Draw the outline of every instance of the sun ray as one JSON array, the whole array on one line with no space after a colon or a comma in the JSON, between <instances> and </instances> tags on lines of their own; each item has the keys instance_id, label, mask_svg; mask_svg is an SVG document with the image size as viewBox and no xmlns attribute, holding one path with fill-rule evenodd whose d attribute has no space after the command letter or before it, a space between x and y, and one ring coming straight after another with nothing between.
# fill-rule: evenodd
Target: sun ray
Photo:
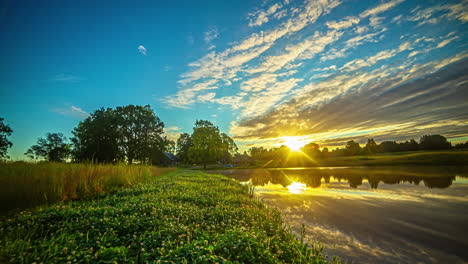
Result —
<instances>
[{"instance_id":1,"label":"sun ray","mask_svg":"<svg viewBox=\"0 0 468 264\"><path fill-rule=\"evenodd\" d=\"M300 141L293 137L289 137L284 139L284 145L285 145L290 149L293 151L300 151L300 150L305 144L304 142Z\"/></svg>"}]
</instances>

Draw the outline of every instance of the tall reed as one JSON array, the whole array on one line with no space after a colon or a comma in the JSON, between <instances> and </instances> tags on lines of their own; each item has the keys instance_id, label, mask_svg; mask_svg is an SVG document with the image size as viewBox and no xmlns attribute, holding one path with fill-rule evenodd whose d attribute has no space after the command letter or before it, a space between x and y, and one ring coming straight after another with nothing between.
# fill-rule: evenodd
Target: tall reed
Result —
<instances>
[{"instance_id":1,"label":"tall reed","mask_svg":"<svg viewBox=\"0 0 468 264\"><path fill-rule=\"evenodd\" d=\"M115 165L108 165L88 163L84 164L60 163L40 163L15 162L11 163L0 163L0 212L4 213L10 210L31 207L44 204L50 204L59 201L80 199L99 195L103 193L109 192L124 186L129 186L141 182L150 177L156 176L174 169L168 168L159 168L143 165L127 165L123 164Z\"/></svg>"}]
</instances>

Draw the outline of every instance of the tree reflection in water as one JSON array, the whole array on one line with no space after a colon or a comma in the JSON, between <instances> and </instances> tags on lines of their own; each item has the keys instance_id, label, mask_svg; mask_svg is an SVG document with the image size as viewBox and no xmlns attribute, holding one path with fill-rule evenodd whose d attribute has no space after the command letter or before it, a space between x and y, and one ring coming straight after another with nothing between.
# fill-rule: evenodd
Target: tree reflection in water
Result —
<instances>
[{"instance_id":1,"label":"tree reflection in water","mask_svg":"<svg viewBox=\"0 0 468 264\"><path fill-rule=\"evenodd\" d=\"M378 189L379 183L392 184L398 184L407 183L419 185L422 181L427 188L446 188L450 186L457 176L468 177L467 168L423 167L368 167L364 168L315 168L293 169L272 169L268 170L262 169L248 169L221 171L213 172L228 175L240 181L248 181L252 182L254 186L263 186L269 183L275 184L279 184L286 187L295 182L304 183L307 187L314 188L320 187L322 183L329 183L333 181L347 181L350 187L355 188L363 184L363 180L367 180L371 188Z\"/></svg>"}]
</instances>

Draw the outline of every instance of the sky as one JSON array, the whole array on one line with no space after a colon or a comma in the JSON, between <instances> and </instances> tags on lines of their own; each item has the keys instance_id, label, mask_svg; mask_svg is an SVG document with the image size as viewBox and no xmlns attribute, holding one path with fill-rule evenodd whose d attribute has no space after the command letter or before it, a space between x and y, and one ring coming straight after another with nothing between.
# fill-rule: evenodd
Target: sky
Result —
<instances>
[{"instance_id":1,"label":"sky","mask_svg":"<svg viewBox=\"0 0 468 264\"><path fill-rule=\"evenodd\" d=\"M25 151L48 132L60 132L70 137L74 127L91 113L102 107L113 107L131 104L150 105L165 125L168 136L174 139L182 132L191 133L196 119L207 119L234 138L241 150L254 146L277 147L292 137L301 142L317 142L322 146L340 146L350 139L363 143L371 136L377 141L417 139L426 134L442 134L454 142L468 140L468 12L468 1L419 1L401 0L379 1L350 0L282 1L118 1L7 1L0 1L0 115L14 131L10 139L14 145L8 154L14 159L22 159Z\"/></svg>"}]
</instances>

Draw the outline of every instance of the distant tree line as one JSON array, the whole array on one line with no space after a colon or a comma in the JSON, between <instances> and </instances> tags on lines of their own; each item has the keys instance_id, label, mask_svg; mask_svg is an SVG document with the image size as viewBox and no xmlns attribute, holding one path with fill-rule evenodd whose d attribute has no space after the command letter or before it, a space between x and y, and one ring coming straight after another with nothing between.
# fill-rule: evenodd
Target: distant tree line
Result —
<instances>
[{"instance_id":1,"label":"distant tree line","mask_svg":"<svg viewBox=\"0 0 468 264\"><path fill-rule=\"evenodd\" d=\"M32 159L60 162L68 161L80 162L114 163L119 162L153 164L165 164L168 160L168 153L176 153L180 161L185 164L199 164L205 166L211 163L230 163L238 149L234 141L226 134L220 132L218 127L214 126L211 122L204 120L197 120L192 134L182 133L176 143L164 136L164 124L155 114L149 105L143 106L128 105L126 106L106 109L102 108L95 111L82 121L74 128L70 142L62 133L47 133L45 138L39 138L36 143L25 152L26 156ZM4 124L0 117L0 159L7 159L7 149L13 145L7 138L13 132L9 126Z\"/></svg>"},{"instance_id":2,"label":"distant tree line","mask_svg":"<svg viewBox=\"0 0 468 264\"><path fill-rule=\"evenodd\" d=\"M252 147L242 154L238 153L238 148L234 141L226 134L221 132L214 124L206 120L196 120L192 134L182 133L175 143L164 135L164 124L156 115L149 105L143 106L128 105L122 107L99 109L93 112L72 131L73 136L69 141L62 133L48 133L45 138L39 138L36 144L32 146L26 151L25 155L32 159L60 162L66 161L83 162L115 163L117 162L153 164L166 164L168 157L167 153L175 154L180 163L189 165L198 164L206 168L207 164L222 163L248 164L253 165L258 161L266 163L274 160L280 163L289 157L291 150L285 146L277 148ZM353 140L347 142L344 148L336 148L331 151L327 148L320 149L319 145L313 142L307 144L300 149L313 160L325 159L329 157L334 157L364 155L371 155L382 153L424 150L438 150L458 148L468 148L468 141L464 143L459 143L453 146L443 135L424 135L418 142L413 139L404 142L386 141L377 144L373 138L369 138L363 147ZM13 145L8 139L13 130L0 119L0 160L9 158L6 151Z\"/></svg>"},{"instance_id":3,"label":"distant tree line","mask_svg":"<svg viewBox=\"0 0 468 264\"><path fill-rule=\"evenodd\" d=\"M361 145L353 140L347 142L343 148L337 148L330 151L327 147L320 150L320 146L316 143L311 142L303 146L300 150L313 159L325 159L329 157L358 156L356 155L373 155L379 153L399 152L425 150L439 150L459 148L468 148L468 141L464 143L459 143L453 146L447 139L447 138L441 135L424 135L418 142L413 139L404 142L386 141L377 144L373 138L369 138L365 146L361 147ZM243 154L238 154L235 158L238 162L246 164L249 163L255 164L255 161L267 162L273 160L280 161L286 159L290 151L286 146L280 146L282 147L269 149L262 147L251 147L248 151Z\"/></svg>"}]
</instances>

